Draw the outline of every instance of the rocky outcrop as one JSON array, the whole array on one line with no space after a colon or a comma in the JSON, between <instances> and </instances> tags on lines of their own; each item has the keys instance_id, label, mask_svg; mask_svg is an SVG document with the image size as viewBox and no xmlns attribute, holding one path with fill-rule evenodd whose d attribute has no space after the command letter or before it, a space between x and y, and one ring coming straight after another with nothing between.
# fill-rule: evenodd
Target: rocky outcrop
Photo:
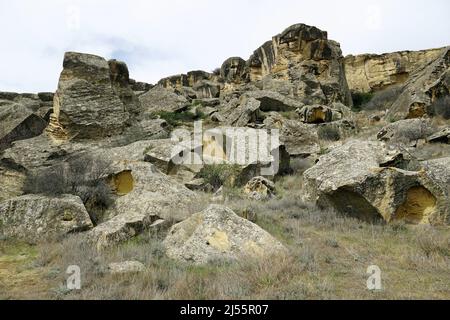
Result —
<instances>
[{"instance_id":1,"label":"rocky outcrop","mask_svg":"<svg viewBox=\"0 0 450 320\"><path fill-rule=\"evenodd\" d=\"M364 54L355 56L351 55L345 57L345 73L350 90L357 92L369 92L378 91L394 85L401 85L407 81L415 70L427 64L431 61L436 59L441 53L443 48L435 49L417 51L404 51L391 53L387 53L379 55L373 54Z\"/></svg>"},{"instance_id":2,"label":"rocky outcrop","mask_svg":"<svg viewBox=\"0 0 450 320\"><path fill-rule=\"evenodd\" d=\"M320 157L319 162L304 173L306 195L306 199L325 207L331 207L342 213L368 221L382 221L391 222L400 220L415 224L446 224L448 219L447 204L448 198L438 183L429 178L425 171L413 172L396 168L402 162L402 155L394 150L389 150L381 142L363 141L351 141L340 147L335 148L329 153Z\"/></svg>"},{"instance_id":3,"label":"rocky outcrop","mask_svg":"<svg viewBox=\"0 0 450 320\"><path fill-rule=\"evenodd\" d=\"M433 113L430 107L434 102L450 94L450 46L440 51L440 55L429 63L421 67L411 74L410 78L404 85L400 95L392 105L387 114L388 118L397 120L404 119L419 118Z\"/></svg>"},{"instance_id":4,"label":"rocky outcrop","mask_svg":"<svg viewBox=\"0 0 450 320\"><path fill-rule=\"evenodd\" d=\"M64 57L63 70L60 77L57 91L55 95L53 108L54 116L48 132L58 138L97 139L122 133L132 113L137 112L134 100L128 95L132 95L131 91L124 89L124 82L127 75L126 67L121 63L111 61L112 73L108 63L105 59L93 55L71 52L67 52ZM127 103L122 103L121 98Z\"/></svg>"},{"instance_id":5,"label":"rocky outcrop","mask_svg":"<svg viewBox=\"0 0 450 320\"><path fill-rule=\"evenodd\" d=\"M239 217L231 210L225 207L217 205L212 205L200 213L195 214L188 219L172 227L163 243L166 249L166 254L171 258L176 260L198 264L205 264L219 260L238 260L251 258L255 259L270 258L271 256L282 255L287 252L283 245L269 234L256 225L245 219Z\"/></svg>"},{"instance_id":6,"label":"rocky outcrop","mask_svg":"<svg viewBox=\"0 0 450 320\"><path fill-rule=\"evenodd\" d=\"M348 106L352 105L350 94L344 72L343 57L338 43L327 39L327 33L316 28L302 24L297 24L288 28L256 50L247 62L250 71L250 81L263 81L263 88L297 97L305 103L317 103L328 104L334 102L341 102Z\"/></svg>"},{"instance_id":7,"label":"rocky outcrop","mask_svg":"<svg viewBox=\"0 0 450 320\"><path fill-rule=\"evenodd\" d=\"M27 195L11 199L4 202L0 203L0 235L34 243L41 242L59 240L63 237L71 233L85 231L93 227L91 220L80 198L70 195L66 195L56 198L38 195Z\"/></svg>"}]
</instances>

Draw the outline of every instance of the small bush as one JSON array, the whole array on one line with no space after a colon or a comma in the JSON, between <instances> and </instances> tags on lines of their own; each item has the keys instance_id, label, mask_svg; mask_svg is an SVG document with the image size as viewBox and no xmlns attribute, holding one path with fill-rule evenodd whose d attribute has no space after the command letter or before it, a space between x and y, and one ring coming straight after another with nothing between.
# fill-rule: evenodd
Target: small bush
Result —
<instances>
[{"instance_id":1,"label":"small bush","mask_svg":"<svg viewBox=\"0 0 450 320\"><path fill-rule=\"evenodd\" d=\"M318 130L318 133L319 139L330 141L339 141L341 138L340 134L339 129L333 126L329 126L328 125L324 126L320 126Z\"/></svg>"},{"instance_id":2,"label":"small bush","mask_svg":"<svg viewBox=\"0 0 450 320\"><path fill-rule=\"evenodd\" d=\"M377 92L373 95L372 99L360 107L364 110L368 110L370 111L377 110L385 110L389 108L395 101L399 96L401 92L401 87L394 86L396 87L391 87Z\"/></svg>"},{"instance_id":3,"label":"small bush","mask_svg":"<svg viewBox=\"0 0 450 320\"><path fill-rule=\"evenodd\" d=\"M41 194L49 196L59 196L65 194L78 195L84 204L94 224L100 223L104 212L112 203L112 193L110 188L105 180L107 176L108 163L99 159L95 159L89 156L82 156L71 160L67 163L39 170L29 175L25 181L24 190L25 194Z\"/></svg>"},{"instance_id":4,"label":"small bush","mask_svg":"<svg viewBox=\"0 0 450 320\"><path fill-rule=\"evenodd\" d=\"M450 96L446 96L438 99L431 105L429 109L431 114L435 116L439 116L447 120L450 119Z\"/></svg>"},{"instance_id":5,"label":"small bush","mask_svg":"<svg viewBox=\"0 0 450 320\"><path fill-rule=\"evenodd\" d=\"M366 104L373 98L373 93L355 92L350 93L352 94L353 105L354 111L360 111L362 106Z\"/></svg>"},{"instance_id":6,"label":"small bush","mask_svg":"<svg viewBox=\"0 0 450 320\"><path fill-rule=\"evenodd\" d=\"M207 165L203 167L199 173L199 177L205 180L205 182L210 184L215 190L219 189L223 185L231 186L234 184L234 180L238 172L238 166L234 165L224 164L215 164L211 165Z\"/></svg>"},{"instance_id":7,"label":"small bush","mask_svg":"<svg viewBox=\"0 0 450 320\"><path fill-rule=\"evenodd\" d=\"M195 112L186 111L180 112L171 112L163 111L153 114L153 117L157 118L158 117L165 120L169 125L173 126L177 126L181 125L186 122L192 122L198 120L203 119L206 117L202 112L197 109Z\"/></svg>"}]
</instances>

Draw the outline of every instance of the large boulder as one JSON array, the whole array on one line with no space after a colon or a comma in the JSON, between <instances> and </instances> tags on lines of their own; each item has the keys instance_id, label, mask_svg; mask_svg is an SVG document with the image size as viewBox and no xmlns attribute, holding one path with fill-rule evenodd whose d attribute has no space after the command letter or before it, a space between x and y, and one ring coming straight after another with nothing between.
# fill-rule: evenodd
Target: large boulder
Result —
<instances>
[{"instance_id":1,"label":"large boulder","mask_svg":"<svg viewBox=\"0 0 450 320\"><path fill-rule=\"evenodd\" d=\"M306 195L306 199L322 206L331 207L342 213L369 221L377 221L382 220L389 222L401 220L416 224L445 224L448 218L447 206L448 198L442 188L423 171L416 172L406 171L396 167L403 157L397 151L386 148L383 143L372 141L350 141L344 145L336 148L326 155L321 156L318 163L304 173Z\"/></svg>"},{"instance_id":2,"label":"large boulder","mask_svg":"<svg viewBox=\"0 0 450 320\"><path fill-rule=\"evenodd\" d=\"M220 74L221 78L227 82L234 83L240 83L246 81L247 69L245 60L239 57L232 57L224 61L222 65L220 70Z\"/></svg>"},{"instance_id":3,"label":"large boulder","mask_svg":"<svg viewBox=\"0 0 450 320\"><path fill-rule=\"evenodd\" d=\"M237 260L253 258L269 258L272 256L281 255L286 253L285 247L268 233L253 223L236 215L233 211L225 207L217 205L211 205L202 212L194 214L188 219L172 227L163 243L166 249L166 254L171 258L176 260L198 264L204 264L218 260Z\"/></svg>"},{"instance_id":4,"label":"large boulder","mask_svg":"<svg viewBox=\"0 0 450 320\"><path fill-rule=\"evenodd\" d=\"M312 154L317 154L321 151L317 129L317 128L312 125L302 123L302 122L294 120L282 120L281 125L280 136L280 140L283 145L285 145L287 152L293 157L306 157Z\"/></svg>"},{"instance_id":5,"label":"large boulder","mask_svg":"<svg viewBox=\"0 0 450 320\"><path fill-rule=\"evenodd\" d=\"M151 89L146 93L140 96L139 99L141 103L144 114L149 114L161 112L178 112L184 110L189 105L188 100L184 96L176 94L172 89L165 88L158 85Z\"/></svg>"},{"instance_id":6,"label":"large boulder","mask_svg":"<svg viewBox=\"0 0 450 320\"><path fill-rule=\"evenodd\" d=\"M377 134L377 138L382 141L386 141L399 143L403 143L407 145L415 146L417 144L418 140L425 139L431 134L433 130L431 124L429 120L420 118L421 119L412 119L402 120L389 124L381 129Z\"/></svg>"},{"instance_id":7,"label":"large boulder","mask_svg":"<svg viewBox=\"0 0 450 320\"><path fill-rule=\"evenodd\" d=\"M0 203L0 234L7 237L34 243L59 240L70 233L86 231L93 227L91 220L80 198L72 195L66 195L56 198L38 195L27 195L10 199Z\"/></svg>"},{"instance_id":8,"label":"large boulder","mask_svg":"<svg viewBox=\"0 0 450 320\"><path fill-rule=\"evenodd\" d=\"M189 214L187 208L195 199L195 194L171 178L158 171L152 164L141 161L122 160L113 162L108 171L109 181L115 195L113 204L105 214L105 221L97 226L88 233L87 238L100 250L111 245L128 240L148 228L166 221L180 221L187 218Z\"/></svg>"},{"instance_id":9,"label":"large boulder","mask_svg":"<svg viewBox=\"0 0 450 320\"><path fill-rule=\"evenodd\" d=\"M67 52L64 57L63 70L60 77L57 91L54 98L53 115L49 132L60 139L75 137L79 139L93 139L120 134L125 127L130 117L127 108L116 93L111 80L110 66L105 59L94 55L71 52ZM119 84L120 80L113 72L114 82Z\"/></svg>"}]
</instances>

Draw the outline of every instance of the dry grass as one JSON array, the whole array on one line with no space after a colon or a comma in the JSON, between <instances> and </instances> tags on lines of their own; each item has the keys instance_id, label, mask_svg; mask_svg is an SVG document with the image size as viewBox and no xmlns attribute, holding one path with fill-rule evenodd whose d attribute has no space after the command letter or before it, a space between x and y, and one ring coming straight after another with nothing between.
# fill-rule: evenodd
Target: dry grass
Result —
<instances>
[{"instance_id":1,"label":"dry grass","mask_svg":"<svg viewBox=\"0 0 450 320\"><path fill-rule=\"evenodd\" d=\"M338 215L332 211L322 211L298 199L301 188L301 174L283 178L275 183L280 196L267 202L256 202L243 199L236 193L225 202L240 215L245 209L252 210L256 215L256 223L284 243L290 249L290 255L284 259L268 259L264 261L242 261L238 263L217 262L207 266L195 266L175 262L165 257L162 242L164 233L146 233L131 241L100 255L88 246L83 246L79 238L73 237L59 244L49 244L27 249L34 252L23 265L38 271L33 274L35 288L28 282L9 295L3 293L2 297L68 299L450 299L450 242L450 228L413 227L398 223L393 225L374 225ZM130 275L111 275L104 271L108 263L136 259L148 267L144 273ZM378 292L367 291L366 284L368 266L376 264L382 269L383 290ZM80 265L82 272L82 291L68 291L65 286L67 266ZM9 282L22 276L7 266ZM1 243L1 249L12 248L11 244Z\"/></svg>"}]
</instances>

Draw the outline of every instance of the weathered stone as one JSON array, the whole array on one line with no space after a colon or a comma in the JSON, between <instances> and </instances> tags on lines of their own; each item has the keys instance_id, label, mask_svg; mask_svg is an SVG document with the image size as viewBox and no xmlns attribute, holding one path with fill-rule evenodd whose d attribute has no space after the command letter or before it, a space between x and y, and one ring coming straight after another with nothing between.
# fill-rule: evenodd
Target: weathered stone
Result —
<instances>
[{"instance_id":1,"label":"weathered stone","mask_svg":"<svg viewBox=\"0 0 450 320\"><path fill-rule=\"evenodd\" d=\"M21 171L9 168L0 166L0 179L2 187L0 189L0 202L19 196L23 194L23 186L26 178L26 174Z\"/></svg>"},{"instance_id":2,"label":"weathered stone","mask_svg":"<svg viewBox=\"0 0 450 320\"><path fill-rule=\"evenodd\" d=\"M205 264L217 260L236 260L252 258L262 259L274 256L286 254L287 251L283 245L269 234L256 225L245 219L241 218L228 208L217 205L212 205L202 212L195 214L188 219L172 227L163 243L166 248L166 254L172 259L199 264Z\"/></svg>"},{"instance_id":3,"label":"weathered stone","mask_svg":"<svg viewBox=\"0 0 450 320\"><path fill-rule=\"evenodd\" d=\"M53 124L49 132L59 139L75 137L79 139L87 138L93 139L120 134L123 130L130 116L121 100L112 87L110 69L107 61L100 57L92 55L72 52L66 52L64 59L63 70L60 77L58 88L54 98L53 113L54 111Z\"/></svg>"},{"instance_id":4,"label":"weathered stone","mask_svg":"<svg viewBox=\"0 0 450 320\"><path fill-rule=\"evenodd\" d=\"M330 122L333 120L333 113L332 109L326 106L320 105L313 105L311 106L304 106L302 109L298 110L298 114L299 114L303 122L311 124L316 124Z\"/></svg>"},{"instance_id":5,"label":"weathered stone","mask_svg":"<svg viewBox=\"0 0 450 320\"><path fill-rule=\"evenodd\" d=\"M306 199L322 206L331 207L342 213L368 221L384 220L390 222L400 220L416 224L442 224L447 218L446 206L447 198L442 189L422 171L418 172L405 171L394 167L401 154L394 150L389 150L381 142L367 141L350 141L341 147L337 147L327 154L320 157L319 162L304 173L305 183Z\"/></svg>"},{"instance_id":6,"label":"weathered stone","mask_svg":"<svg viewBox=\"0 0 450 320\"><path fill-rule=\"evenodd\" d=\"M423 139L429 136L432 131L431 125L429 119L410 119L406 120L402 120L389 124L380 130L378 134L377 133L377 138L382 141L389 141L397 143L402 143L406 144L410 146L416 146L418 140Z\"/></svg>"},{"instance_id":7,"label":"weathered stone","mask_svg":"<svg viewBox=\"0 0 450 320\"><path fill-rule=\"evenodd\" d=\"M271 89L281 88L282 93L297 97L307 104L341 102L351 107L352 103L344 72L342 53L338 43L327 39L327 33L316 28L302 24L297 24L290 27L257 49L247 62L250 74L250 80L254 82L261 80L270 84ZM273 81L268 81L264 78L274 79L278 81L287 81L289 84L284 83L280 86L272 86Z\"/></svg>"},{"instance_id":8,"label":"weathered stone","mask_svg":"<svg viewBox=\"0 0 450 320\"><path fill-rule=\"evenodd\" d=\"M270 111L278 112L282 112L293 111L303 106L299 101L289 97L276 92L264 90L259 90L257 91L253 91L246 93L246 96L253 98L259 101L260 105L259 109L263 112L272 112Z\"/></svg>"},{"instance_id":9,"label":"weathered stone","mask_svg":"<svg viewBox=\"0 0 450 320\"><path fill-rule=\"evenodd\" d=\"M39 135L43 132L47 125L46 121L37 115L32 110L21 104L13 102L4 102L3 106L0 109L0 152L10 147L12 142L31 138Z\"/></svg>"},{"instance_id":10,"label":"weathered stone","mask_svg":"<svg viewBox=\"0 0 450 320\"><path fill-rule=\"evenodd\" d=\"M149 114L156 113L161 111L168 112L178 112L184 110L189 104L186 98L173 92L173 90L164 88L160 86L156 86L150 90L146 93L140 96L139 99L142 105L143 111L145 114Z\"/></svg>"},{"instance_id":11,"label":"weathered stone","mask_svg":"<svg viewBox=\"0 0 450 320\"><path fill-rule=\"evenodd\" d=\"M248 198L255 200L265 200L269 199L274 195L275 191L275 184L271 181L263 177L255 177L248 182L245 186L244 191Z\"/></svg>"},{"instance_id":12,"label":"weathered stone","mask_svg":"<svg viewBox=\"0 0 450 320\"><path fill-rule=\"evenodd\" d=\"M138 98L134 93L129 83L130 82L129 75L128 67L124 62L113 59L108 61L110 72L110 77L113 89L115 93L120 99L125 106L127 112L131 115L135 116L139 114L141 110L141 106L140 102Z\"/></svg>"},{"instance_id":13,"label":"weathered stone","mask_svg":"<svg viewBox=\"0 0 450 320\"><path fill-rule=\"evenodd\" d=\"M390 86L403 84L409 79L411 74L417 69L425 65L439 56L444 48L438 49L434 49L418 51L404 51L391 53L387 53L379 55L375 54L366 54L354 56L350 55L345 57L345 68L346 76L350 90L358 92L369 92L381 90Z\"/></svg>"},{"instance_id":14,"label":"weathered stone","mask_svg":"<svg viewBox=\"0 0 450 320\"><path fill-rule=\"evenodd\" d=\"M0 233L4 236L35 243L38 242L59 240L63 237L71 233L85 231L91 229L93 226L89 216L80 198L70 195L66 195L56 198L38 195L26 195L19 197L10 199L0 203Z\"/></svg>"},{"instance_id":15,"label":"weathered stone","mask_svg":"<svg viewBox=\"0 0 450 320\"><path fill-rule=\"evenodd\" d=\"M110 263L108 266L108 272L111 274L122 274L139 273L145 271L145 265L138 261L123 261L125 262L114 263Z\"/></svg>"},{"instance_id":16,"label":"weathered stone","mask_svg":"<svg viewBox=\"0 0 450 320\"><path fill-rule=\"evenodd\" d=\"M428 114L432 114L432 110L429 109L430 105L437 100L450 94L450 46L441 51L441 54L433 61L417 69L410 77L403 87L400 96L392 105L388 112L387 117L394 119L404 119L419 118Z\"/></svg>"},{"instance_id":17,"label":"weathered stone","mask_svg":"<svg viewBox=\"0 0 450 320\"><path fill-rule=\"evenodd\" d=\"M433 134L427 138L427 141L431 143L445 143L450 144L450 127L447 127Z\"/></svg>"},{"instance_id":18,"label":"weathered stone","mask_svg":"<svg viewBox=\"0 0 450 320\"><path fill-rule=\"evenodd\" d=\"M238 57L231 57L224 62L221 67L220 72L221 78L228 82L234 83L238 83L245 82L247 77L247 73L246 62L242 58Z\"/></svg>"},{"instance_id":19,"label":"weathered stone","mask_svg":"<svg viewBox=\"0 0 450 320\"><path fill-rule=\"evenodd\" d=\"M286 149L289 154L294 157L306 157L312 154L316 154L320 152L320 147L317 129L313 126L305 124L299 121L291 120L283 120L280 133L280 140L282 144L286 146Z\"/></svg>"},{"instance_id":20,"label":"weathered stone","mask_svg":"<svg viewBox=\"0 0 450 320\"><path fill-rule=\"evenodd\" d=\"M151 164L139 161L115 161L109 169L110 183L116 195L113 206L105 212L106 221L98 225L87 234L87 239L91 242L100 250L120 242L126 241L163 220L180 221L187 218L189 214L187 208L190 202L195 200L195 194L171 178L161 173Z\"/></svg>"}]
</instances>

